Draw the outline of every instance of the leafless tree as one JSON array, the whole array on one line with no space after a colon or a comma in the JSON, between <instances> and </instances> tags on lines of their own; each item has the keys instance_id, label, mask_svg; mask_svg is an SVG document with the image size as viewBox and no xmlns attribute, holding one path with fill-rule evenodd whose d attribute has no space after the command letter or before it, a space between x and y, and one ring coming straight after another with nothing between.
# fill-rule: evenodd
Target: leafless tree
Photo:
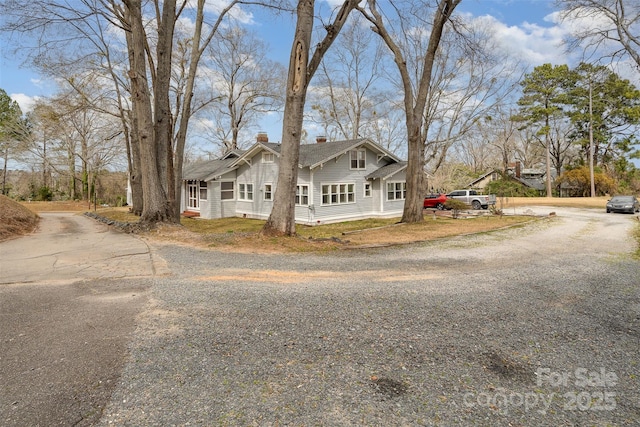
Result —
<instances>
[{"instance_id":1,"label":"leafless tree","mask_svg":"<svg viewBox=\"0 0 640 427\"><path fill-rule=\"evenodd\" d=\"M385 49L381 42L366 26L362 16L356 15L343 29L334 47L323 59L318 71L317 82L310 88L310 97L312 101L310 120L319 124L322 128L321 133L331 139L353 139L361 137L368 137L388 148L396 148L404 134L398 132L397 119L392 115L398 110L396 91L381 88L390 86L385 82L385 64L387 57Z\"/></svg>"},{"instance_id":2,"label":"leafless tree","mask_svg":"<svg viewBox=\"0 0 640 427\"><path fill-rule=\"evenodd\" d=\"M574 30L572 36L568 41L568 49L573 50L579 47L583 48L587 56L595 55L599 57L621 58L628 56L640 70L640 3L636 0L557 0L556 4L561 11L563 20L574 23Z\"/></svg>"},{"instance_id":3,"label":"leafless tree","mask_svg":"<svg viewBox=\"0 0 640 427\"><path fill-rule=\"evenodd\" d=\"M296 26L291 49L287 82L279 169L272 211L263 229L265 235L295 235L295 199L300 145L307 92L311 80L318 68L323 57L337 37L351 12L361 0L348 0L343 2L337 11L323 27L326 31L325 37L315 46L315 50L311 52L311 41L313 37L315 0L298 0Z\"/></svg>"},{"instance_id":4,"label":"leafless tree","mask_svg":"<svg viewBox=\"0 0 640 427\"><path fill-rule=\"evenodd\" d=\"M77 63L92 60L99 62L102 54L95 40L106 34L120 34L120 39L125 41L127 57L126 84L131 96L131 107L122 105L123 126L130 125L131 147L132 158L139 158L142 195L141 221L149 222L166 221L179 221L179 198L182 181L181 172L189 122L192 115L192 100L194 92L197 68L204 51L225 18L236 5L244 2L233 0L212 14L206 13L205 0L191 2L184 0L151 1L131 0L79 0L70 7L67 1L36 0L27 4L13 0L5 0L1 6L7 21L4 30L29 34L37 42L32 59L36 61L47 58L46 52L64 52ZM192 18L190 43L184 92L179 94L172 92L173 64L173 52L177 22L183 14ZM105 22L106 26L95 26L94 22ZM273 1L268 4L273 5L279 2Z\"/></svg>"},{"instance_id":5,"label":"leafless tree","mask_svg":"<svg viewBox=\"0 0 640 427\"><path fill-rule=\"evenodd\" d=\"M242 130L253 125L259 115L280 110L284 101L282 95L286 78L286 69L281 65L266 58L268 47L256 35L238 26L233 26L220 31L210 44L203 59L201 71L209 87L208 103L201 108L200 118L208 118L212 124L208 137L225 151L238 148L241 143L240 136Z\"/></svg>"}]
</instances>

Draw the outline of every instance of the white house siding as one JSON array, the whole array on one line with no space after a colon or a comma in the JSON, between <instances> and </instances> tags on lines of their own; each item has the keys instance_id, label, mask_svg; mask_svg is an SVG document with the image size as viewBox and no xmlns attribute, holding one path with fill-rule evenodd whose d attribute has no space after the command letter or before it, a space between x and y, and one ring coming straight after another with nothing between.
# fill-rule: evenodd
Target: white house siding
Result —
<instances>
[{"instance_id":1,"label":"white house siding","mask_svg":"<svg viewBox=\"0 0 640 427\"><path fill-rule=\"evenodd\" d=\"M384 200L383 202L384 195L381 189L381 179L377 179L372 181L372 213L382 213L384 209Z\"/></svg>"},{"instance_id":2,"label":"white house siding","mask_svg":"<svg viewBox=\"0 0 640 427\"><path fill-rule=\"evenodd\" d=\"M253 200L249 201L237 200L235 216L244 216L252 218L266 219L270 215L273 205L273 201L264 200L264 184L272 184L272 199L275 193L275 187L277 179L278 169L278 158L276 157L274 163L262 163L262 152L259 152L250 159L251 165L244 163L237 169L237 184L253 184ZM238 187L236 184L236 199L238 199Z\"/></svg>"},{"instance_id":3,"label":"white house siding","mask_svg":"<svg viewBox=\"0 0 640 427\"><path fill-rule=\"evenodd\" d=\"M314 219L315 223L322 223L340 221L355 218L369 217L380 211L378 203L380 199L373 190L376 182L372 180L372 197L364 198L364 184L366 176L386 164L384 159L377 163L377 154L366 148L366 161L364 170L351 170L349 152L334 160L329 160L323 167L319 167L313 170L313 182L312 195L315 210ZM353 183L355 187L355 203L351 203L331 205L322 205L322 185L333 183ZM302 217L302 212L295 217L299 221L306 221L306 214Z\"/></svg>"},{"instance_id":4,"label":"white house siding","mask_svg":"<svg viewBox=\"0 0 640 427\"><path fill-rule=\"evenodd\" d=\"M235 183L235 171L232 171L213 181L208 181L207 190L207 202L200 200L200 217L207 219L216 219L226 217L231 217L235 216L235 200L221 200L221 182L225 182L230 181L234 182L234 196L237 196L237 183Z\"/></svg>"},{"instance_id":5,"label":"white house siding","mask_svg":"<svg viewBox=\"0 0 640 427\"><path fill-rule=\"evenodd\" d=\"M399 200L395 200L391 201L387 200L387 182L399 182L406 181L406 175L404 170L391 177L386 180L381 180L380 194L382 202L383 209L383 213L388 214L394 213L401 214L404 208L405 199Z\"/></svg>"},{"instance_id":6,"label":"white house siding","mask_svg":"<svg viewBox=\"0 0 640 427\"><path fill-rule=\"evenodd\" d=\"M208 198L206 208L201 205L200 214L200 218L210 219L214 219L221 218L220 199L220 182L216 181L209 181L208 184Z\"/></svg>"}]
</instances>

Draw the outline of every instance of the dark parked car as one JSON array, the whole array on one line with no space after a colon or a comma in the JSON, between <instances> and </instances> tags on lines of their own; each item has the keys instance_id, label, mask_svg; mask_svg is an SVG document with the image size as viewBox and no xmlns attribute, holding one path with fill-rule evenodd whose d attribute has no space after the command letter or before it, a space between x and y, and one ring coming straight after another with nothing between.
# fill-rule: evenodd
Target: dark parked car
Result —
<instances>
[{"instance_id":1,"label":"dark parked car","mask_svg":"<svg viewBox=\"0 0 640 427\"><path fill-rule=\"evenodd\" d=\"M435 208L439 210L445 209L445 203L447 200L446 194L428 194L425 198L423 208Z\"/></svg>"},{"instance_id":2,"label":"dark parked car","mask_svg":"<svg viewBox=\"0 0 640 427\"><path fill-rule=\"evenodd\" d=\"M606 205L606 213L615 212L631 213L640 212L640 203L635 196L615 196L609 200Z\"/></svg>"}]
</instances>

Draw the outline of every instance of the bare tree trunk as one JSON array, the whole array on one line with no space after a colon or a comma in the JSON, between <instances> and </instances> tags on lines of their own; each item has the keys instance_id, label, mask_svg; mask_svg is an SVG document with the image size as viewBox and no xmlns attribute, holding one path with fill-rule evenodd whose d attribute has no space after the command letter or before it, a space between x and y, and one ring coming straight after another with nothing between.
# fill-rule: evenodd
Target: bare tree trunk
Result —
<instances>
[{"instance_id":1,"label":"bare tree trunk","mask_svg":"<svg viewBox=\"0 0 640 427\"><path fill-rule=\"evenodd\" d=\"M131 119L132 127L130 136L126 138L130 149L129 174L130 185L132 194L132 203L131 212L136 215L141 216L144 204L143 197L143 190L141 172L141 164L139 140L137 133L138 126L134 111L131 114Z\"/></svg>"},{"instance_id":2,"label":"bare tree trunk","mask_svg":"<svg viewBox=\"0 0 640 427\"><path fill-rule=\"evenodd\" d=\"M5 144L5 149L3 153L4 159L3 171L2 186L2 193L0 194L6 195L7 193L6 189L7 167L9 155L9 144Z\"/></svg>"},{"instance_id":3,"label":"bare tree trunk","mask_svg":"<svg viewBox=\"0 0 640 427\"><path fill-rule=\"evenodd\" d=\"M297 23L290 56L289 69L286 91L286 101L285 105L280 159L277 184L274 196L274 202L271 214L263 229L263 233L270 235L295 235L295 197L299 157L299 148L302 131L303 115L308 82L307 70L310 44L312 35L314 4L314 0L300 0L297 9Z\"/></svg>"},{"instance_id":4,"label":"bare tree trunk","mask_svg":"<svg viewBox=\"0 0 640 427\"><path fill-rule=\"evenodd\" d=\"M401 77L404 91L404 98L408 144L408 163L406 174L407 192L401 221L410 223L423 221L423 195L426 133L422 131L426 123L425 116L431 88L431 83L434 63L445 25L449 20L454 10L461 0L438 0L434 14L430 37L427 49L424 54L422 71L417 82L413 83L401 47L394 41L393 36L387 30L382 15L377 11L377 0L368 0L371 16L362 10L365 16L374 26L374 31L380 35L392 52ZM418 88L415 97L413 87Z\"/></svg>"},{"instance_id":5,"label":"bare tree trunk","mask_svg":"<svg viewBox=\"0 0 640 427\"><path fill-rule=\"evenodd\" d=\"M132 201L131 211L134 215L141 216L144 204L141 164L139 136L138 133L139 125L137 117L135 104L133 110L128 112L128 117L131 128L130 132L125 135L125 140L127 145L129 174L129 183L131 191ZM135 59L133 48L133 40L131 31L125 31L125 35L127 42L129 63L134 65ZM118 101L122 117L124 127L126 130L126 123L125 112L119 96ZM131 16L125 9L125 16L122 17L123 21L123 25L131 25Z\"/></svg>"},{"instance_id":6,"label":"bare tree trunk","mask_svg":"<svg viewBox=\"0 0 640 427\"><path fill-rule=\"evenodd\" d=\"M197 68L205 48L209 45L213 37L216 33L223 19L227 14L238 2L238 0L231 1L220 13L216 22L211 29L205 40L201 43L204 14L205 0L197 0L197 7L194 34L192 40L191 54L187 79L184 96L184 106L180 114L180 122L176 137L175 149L173 151L173 179L172 183L175 202L173 205L172 214L177 223L180 219L180 203L182 187L182 172L188 125L192 112L192 104Z\"/></svg>"},{"instance_id":7,"label":"bare tree trunk","mask_svg":"<svg viewBox=\"0 0 640 427\"><path fill-rule=\"evenodd\" d=\"M69 197L72 201L76 199L76 178L75 155L73 149L69 148L67 153L68 157L69 178L68 185L69 185L68 190Z\"/></svg>"},{"instance_id":8,"label":"bare tree trunk","mask_svg":"<svg viewBox=\"0 0 640 427\"><path fill-rule=\"evenodd\" d=\"M160 162L156 144L154 140L154 127L146 65L145 43L146 39L142 19L141 0L129 0L124 3L128 6L131 25L131 36L133 56L130 73L132 97L137 125L137 139L135 143L139 144L141 165L141 179L144 190L143 195L143 207L141 217L141 222L164 222L168 220L169 210L166 193L163 186L162 178L166 179L166 175L161 177L158 168Z\"/></svg>"},{"instance_id":9,"label":"bare tree trunk","mask_svg":"<svg viewBox=\"0 0 640 427\"><path fill-rule=\"evenodd\" d=\"M295 236L295 198L297 182L299 158L299 149L302 132L303 114L308 86L310 81L321 62L322 58L341 30L349 14L358 4L361 0L353 0L345 1L337 14L333 24L325 26L327 33L325 37L318 45L310 61L309 59L314 17L314 0L299 0L297 10L297 21L290 55L289 70L286 89L286 95L281 148L278 176L272 211L262 231L266 235L285 236Z\"/></svg>"},{"instance_id":10,"label":"bare tree trunk","mask_svg":"<svg viewBox=\"0 0 640 427\"><path fill-rule=\"evenodd\" d=\"M173 175L172 125L171 121L172 117L169 96L172 66L172 51L176 14L176 0L165 0L163 4L162 15L159 19L158 26L158 40L156 50L156 79L153 86L154 94L154 131L153 135L155 148L158 154L156 158L159 177L159 181L167 197L168 209L165 220L174 221L174 207L176 202Z\"/></svg>"}]
</instances>

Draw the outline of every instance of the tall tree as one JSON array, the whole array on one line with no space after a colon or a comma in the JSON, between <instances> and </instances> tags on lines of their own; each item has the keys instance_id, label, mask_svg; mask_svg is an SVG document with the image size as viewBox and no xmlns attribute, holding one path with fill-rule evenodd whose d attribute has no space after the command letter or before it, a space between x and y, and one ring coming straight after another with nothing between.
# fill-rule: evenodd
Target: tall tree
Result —
<instances>
[{"instance_id":1,"label":"tall tree","mask_svg":"<svg viewBox=\"0 0 640 427\"><path fill-rule=\"evenodd\" d=\"M220 8L207 8L205 0L191 2L184 0L153 1L131 0L78 0L71 8L65 0L35 0L27 4L13 0L4 0L0 5L5 19L2 30L38 36L29 38L39 42L30 53L32 62L46 65L52 57L66 58L67 64L95 63L100 64L108 63L113 71L126 68L105 60L105 35L110 34L117 41L125 39L129 65L125 82L117 71L110 76L119 79L119 102L123 125L131 139L130 152L133 158L132 169L140 168L133 178L140 176L140 188L142 192L141 220L147 222L167 221L174 222L179 221L179 198L182 181L181 172L187 133L192 112L192 100L195 89L196 71L204 50L229 12L242 0L232 0ZM193 20L186 84L180 86L184 91L178 95L172 91L173 56L176 25L186 9ZM130 93L131 106L127 105L126 88ZM124 33L124 37L118 37L117 29ZM211 22L205 21L205 16L214 18Z\"/></svg>"},{"instance_id":2,"label":"tall tree","mask_svg":"<svg viewBox=\"0 0 640 427\"><path fill-rule=\"evenodd\" d=\"M312 120L319 123L323 128L323 134L331 139L354 139L360 137L374 137L377 126L389 117L393 109L388 107L394 101L391 91L382 90L380 82L384 73L385 57L380 42L363 23L362 16L354 16L342 31L334 48L323 58L318 73L317 80L311 91L312 107ZM385 146L394 145L393 141L377 140L377 142Z\"/></svg>"},{"instance_id":3,"label":"tall tree","mask_svg":"<svg viewBox=\"0 0 640 427\"><path fill-rule=\"evenodd\" d=\"M569 115L574 127L572 135L573 141L581 146L583 155L583 164L587 164L591 133L593 142L594 164L605 169L611 169L613 162L621 156L626 156L633 152L633 145L640 143L636 136L640 122L640 91L627 80L621 78L607 67L581 63L574 70L576 83L570 94L571 109Z\"/></svg>"},{"instance_id":4,"label":"tall tree","mask_svg":"<svg viewBox=\"0 0 640 427\"><path fill-rule=\"evenodd\" d=\"M367 0L368 10L359 9L372 24L376 33L380 35L391 52L400 75L404 100L405 119L407 135L408 163L406 171L407 193L401 222L419 222L424 220L422 214L424 177L426 132L425 125L425 113L428 109L429 98L434 95L432 81L436 58L446 24L450 21L455 8L460 4L461 0L438 0L431 8L429 4L410 4L408 14L414 16L431 15L431 24L424 23L428 29L415 27L410 29L405 27L404 19L399 19L402 31L394 33L388 29L388 23L379 9L377 0ZM403 49L403 45L414 46L409 37L411 33L423 34L426 30L429 34L426 49L415 53L414 59L421 58L419 70L409 71L407 54ZM397 12L401 9L393 2L389 2ZM416 78L411 77L414 71Z\"/></svg>"},{"instance_id":5,"label":"tall tree","mask_svg":"<svg viewBox=\"0 0 640 427\"><path fill-rule=\"evenodd\" d=\"M220 31L210 44L202 63L206 66L206 79L211 91L208 104L201 109L200 117L211 118L212 125L208 136L226 152L239 147L241 131L255 123L258 115L280 110L282 106L286 71L282 65L266 58L268 46L254 34L238 26L233 26Z\"/></svg>"},{"instance_id":6,"label":"tall tree","mask_svg":"<svg viewBox=\"0 0 640 427\"><path fill-rule=\"evenodd\" d=\"M552 179L551 175L553 132L554 124L558 121L562 121L564 117L563 107L568 103L568 91L572 84L572 76L567 65L554 66L550 64L545 64L534 68L532 73L527 74L521 83L523 94L518 103L521 110L512 118L516 121L537 128L536 135L541 138L541 142L546 150L546 197L552 197Z\"/></svg>"},{"instance_id":7,"label":"tall tree","mask_svg":"<svg viewBox=\"0 0 640 427\"><path fill-rule=\"evenodd\" d=\"M326 34L311 54L310 47L313 34L315 4L315 0L298 0L296 26L290 56L286 92L281 148L277 183L272 211L262 231L265 235L295 235L295 199L299 158L299 153L307 91L311 80L319 66L323 57L340 32L350 13L361 0L350 0L344 1L332 20L324 25Z\"/></svg>"},{"instance_id":8,"label":"tall tree","mask_svg":"<svg viewBox=\"0 0 640 427\"><path fill-rule=\"evenodd\" d=\"M19 142L24 139L24 132L25 128L23 124L22 112L17 102L11 99L7 93L2 89L0 89L0 152L4 161L3 165L1 194L7 194L6 183L8 163L12 155L19 153Z\"/></svg>"}]
</instances>

